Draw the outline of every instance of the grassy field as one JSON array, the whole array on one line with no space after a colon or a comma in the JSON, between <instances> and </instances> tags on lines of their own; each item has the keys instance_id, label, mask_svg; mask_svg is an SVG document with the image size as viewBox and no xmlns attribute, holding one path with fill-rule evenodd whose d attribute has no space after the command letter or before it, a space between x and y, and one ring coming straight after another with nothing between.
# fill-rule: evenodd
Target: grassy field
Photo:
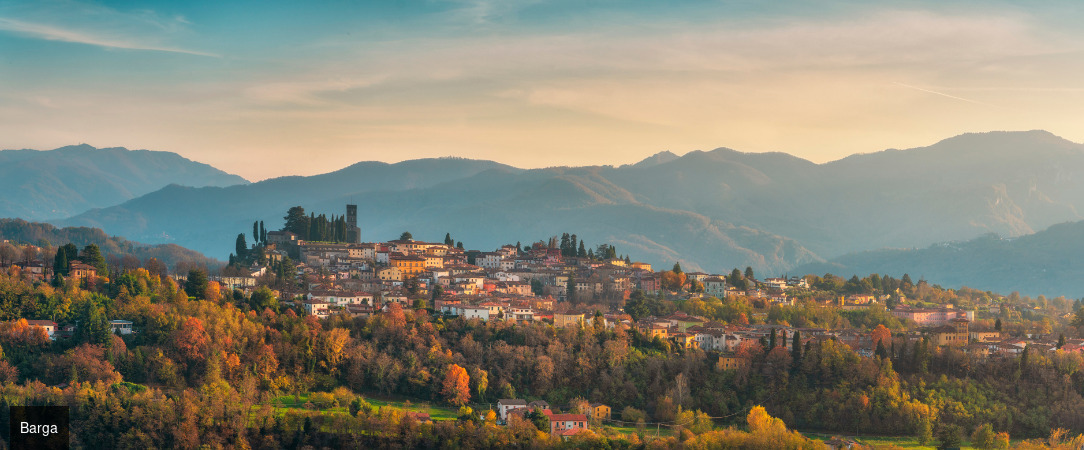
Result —
<instances>
[{"instance_id":1,"label":"grassy field","mask_svg":"<svg viewBox=\"0 0 1084 450\"><path fill-rule=\"evenodd\" d=\"M924 446L919 443L917 437L907 436L858 436L856 439L859 443L876 447L884 447L888 448L895 447L909 449L936 449L936 441ZM834 436L840 436L846 438L853 438L853 436L836 435L819 433L805 432L801 433L810 438L826 441ZM966 440L961 443L961 449L972 448Z\"/></svg>"},{"instance_id":2,"label":"grassy field","mask_svg":"<svg viewBox=\"0 0 1084 450\"><path fill-rule=\"evenodd\" d=\"M433 420L456 420L459 410L444 406L434 406L427 403L415 403L408 400L398 400L363 397L373 408L391 408L404 411L428 413ZM275 398L272 402L279 414L292 409L305 409L304 405L309 401L308 395L301 395L297 397L288 395ZM338 414L349 414L348 404L334 407L317 409L323 413Z\"/></svg>"}]
</instances>

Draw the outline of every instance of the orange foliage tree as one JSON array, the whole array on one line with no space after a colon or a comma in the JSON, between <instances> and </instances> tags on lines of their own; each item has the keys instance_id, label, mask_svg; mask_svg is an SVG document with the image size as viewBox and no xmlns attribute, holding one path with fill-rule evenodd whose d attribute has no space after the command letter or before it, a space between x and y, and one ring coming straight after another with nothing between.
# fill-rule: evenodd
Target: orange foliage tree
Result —
<instances>
[{"instance_id":1,"label":"orange foliage tree","mask_svg":"<svg viewBox=\"0 0 1084 450\"><path fill-rule=\"evenodd\" d=\"M203 326L202 321L194 317L188 317L183 323L181 327L175 332L174 339L175 345L180 355L185 358L191 361L196 361L204 358L204 353L208 345L209 337Z\"/></svg>"},{"instance_id":2,"label":"orange foliage tree","mask_svg":"<svg viewBox=\"0 0 1084 450\"><path fill-rule=\"evenodd\" d=\"M469 376L466 369L456 364L450 365L444 380L442 392L450 404L457 406L463 406L470 400L470 393Z\"/></svg>"}]
</instances>

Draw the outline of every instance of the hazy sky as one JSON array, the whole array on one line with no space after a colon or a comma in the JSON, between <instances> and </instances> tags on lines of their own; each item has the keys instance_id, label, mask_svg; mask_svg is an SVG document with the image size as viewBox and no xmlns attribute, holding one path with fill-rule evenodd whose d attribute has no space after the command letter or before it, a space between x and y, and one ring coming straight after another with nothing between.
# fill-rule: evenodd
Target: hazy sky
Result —
<instances>
[{"instance_id":1,"label":"hazy sky","mask_svg":"<svg viewBox=\"0 0 1084 450\"><path fill-rule=\"evenodd\" d=\"M0 3L0 148L52 148L73 143L173 151L254 180L280 175L324 173L361 160L391 161L445 155L490 159L522 167L630 163L665 149L678 153L724 146L744 151L785 151L820 163L857 152L923 146L966 131L1045 129L1076 142L1084 140L1084 7L1080 1L1015 2L607 1L464 1L189 2L5 1Z\"/></svg>"}]
</instances>

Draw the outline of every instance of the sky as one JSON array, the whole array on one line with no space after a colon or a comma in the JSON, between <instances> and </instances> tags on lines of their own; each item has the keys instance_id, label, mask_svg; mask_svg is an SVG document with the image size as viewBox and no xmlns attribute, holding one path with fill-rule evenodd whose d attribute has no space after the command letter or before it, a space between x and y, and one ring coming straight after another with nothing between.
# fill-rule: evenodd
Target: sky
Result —
<instances>
[{"instance_id":1,"label":"sky","mask_svg":"<svg viewBox=\"0 0 1084 450\"><path fill-rule=\"evenodd\" d=\"M1002 1L546 1L516 0L251 2L8 0L0 3L0 148L48 149L72 144L172 151L252 180L329 172L363 160L397 161L426 157L454 156L493 160L520 167L632 163L664 150L680 153L724 147L750 152L781 151L817 162L886 149L924 146L964 132L1044 129L1075 142L1084 142L1084 5L1077 1L1014 2Z\"/></svg>"}]
</instances>

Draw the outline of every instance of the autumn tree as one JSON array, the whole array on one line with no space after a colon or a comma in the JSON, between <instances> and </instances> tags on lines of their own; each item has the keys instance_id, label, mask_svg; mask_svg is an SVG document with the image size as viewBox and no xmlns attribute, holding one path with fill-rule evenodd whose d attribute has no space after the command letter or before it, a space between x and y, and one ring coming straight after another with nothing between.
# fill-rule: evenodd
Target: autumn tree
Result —
<instances>
[{"instance_id":1,"label":"autumn tree","mask_svg":"<svg viewBox=\"0 0 1084 450\"><path fill-rule=\"evenodd\" d=\"M456 364L451 364L447 370L443 385L442 393L450 404L457 406L464 406L470 400L470 380L466 369Z\"/></svg>"},{"instance_id":2,"label":"autumn tree","mask_svg":"<svg viewBox=\"0 0 1084 450\"><path fill-rule=\"evenodd\" d=\"M204 328L202 321L195 317L188 317L174 334L173 342L178 352L181 356L189 361L197 361L202 360L209 343L209 337Z\"/></svg>"}]
</instances>

